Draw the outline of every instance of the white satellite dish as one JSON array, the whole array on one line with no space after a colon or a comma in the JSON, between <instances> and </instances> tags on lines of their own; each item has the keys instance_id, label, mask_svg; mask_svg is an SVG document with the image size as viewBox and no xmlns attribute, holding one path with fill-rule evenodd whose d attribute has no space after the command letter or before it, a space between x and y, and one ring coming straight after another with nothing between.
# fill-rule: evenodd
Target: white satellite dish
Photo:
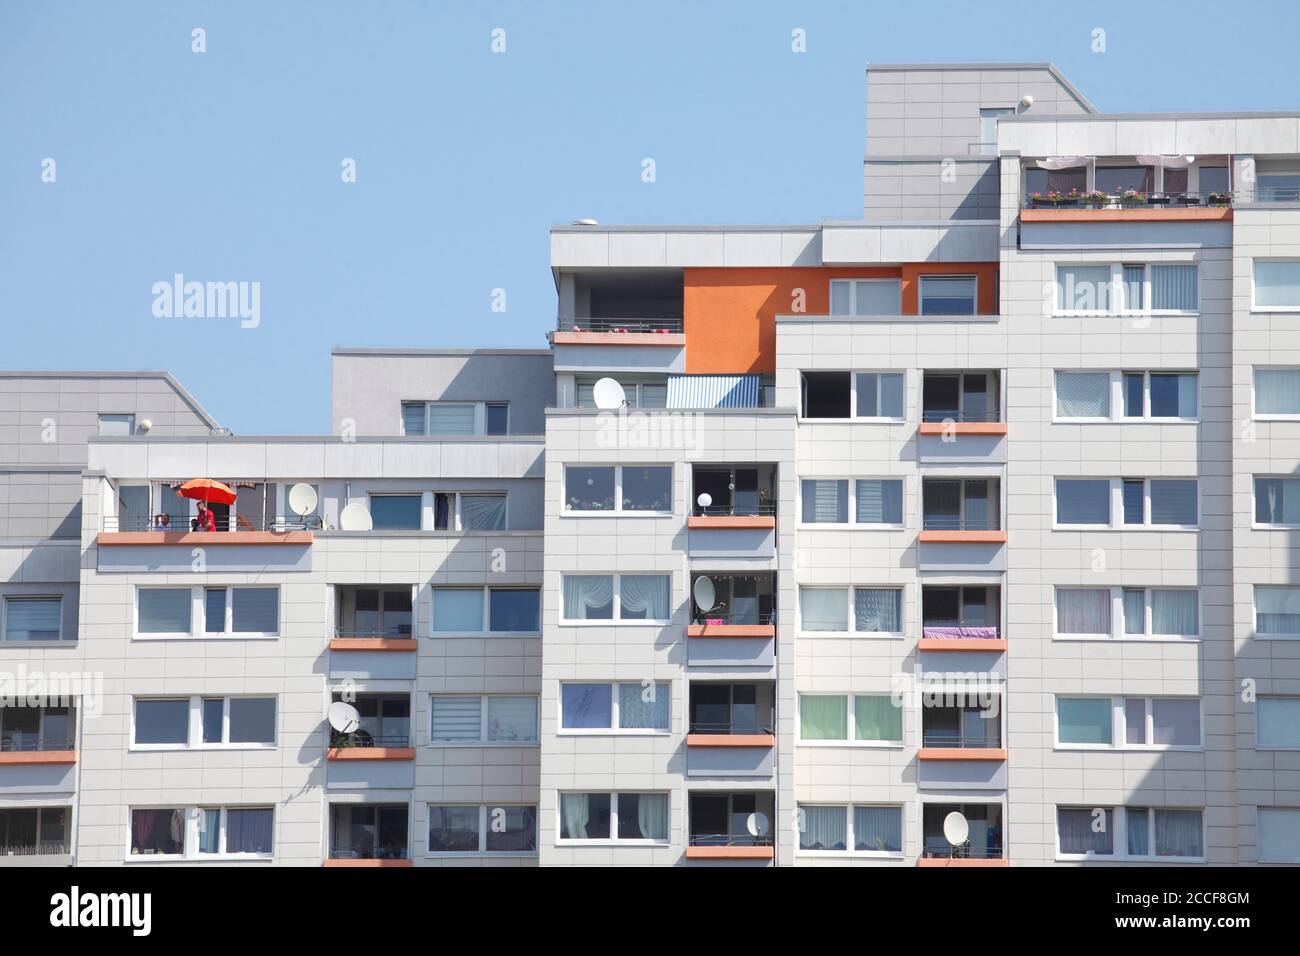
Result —
<instances>
[{"instance_id":1,"label":"white satellite dish","mask_svg":"<svg viewBox=\"0 0 1300 956\"><path fill-rule=\"evenodd\" d=\"M697 609L702 612L711 611L716 605L716 589L710 578L706 576L699 576L693 586L693 595Z\"/></svg>"},{"instance_id":2,"label":"white satellite dish","mask_svg":"<svg viewBox=\"0 0 1300 956\"><path fill-rule=\"evenodd\" d=\"M952 811L945 817L943 825L944 836L951 846L956 847L965 843L969 838L969 824L963 814L957 811Z\"/></svg>"},{"instance_id":3,"label":"white satellite dish","mask_svg":"<svg viewBox=\"0 0 1300 956\"><path fill-rule=\"evenodd\" d=\"M697 498L697 504L702 508L709 508L712 504L713 500L710 494L706 492L702 492Z\"/></svg>"},{"instance_id":4,"label":"white satellite dish","mask_svg":"<svg viewBox=\"0 0 1300 956\"><path fill-rule=\"evenodd\" d=\"M364 505L358 502L353 502L344 507L339 516L340 529L348 531L372 531L373 525L370 513Z\"/></svg>"},{"instance_id":5,"label":"white satellite dish","mask_svg":"<svg viewBox=\"0 0 1300 956\"><path fill-rule=\"evenodd\" d=\"M291 511L300 517L304 517L314 512L318 502L318 497L316 491L310 484L298 483L291 487L288 494L288 503Z\"/></svg>"},{"instance_id":6,"label":"white satellite dish","mask_svg":"<svg viewBox=\"0 0 1300 956\"><path fill-rule=\"evenodd\" d=\"M354 732L360 726L360 716L357 710L353 705L343 701L336 701L331 703L327 711L327 718L330 725L337 732L347 734Z\"/></svg>"},{"instance_id":7,"label":"white satellite dish","mask_svg":"<svg viewBox=\"0 0 1300 956\"><path fill-rule=\"evenodd\" d=\"M596 381L593 387L593 399L598 409L607 410L616 410L622 408L626 403L626 395L622 385L616 379L605 377Z\"/></svg>"},{"instance_id":8,"label":"white satellite dish","mask_svg":"<svg viewBox=\"0 0 1300 956\"><path fill-rule=\"evenodd\" d=\"M746 819L746 827L750 835L754 837L761 837L766 835L769 831L770 823L768 818L764 813L756 811L748 815Z\"/></svg>"}]
</instances>

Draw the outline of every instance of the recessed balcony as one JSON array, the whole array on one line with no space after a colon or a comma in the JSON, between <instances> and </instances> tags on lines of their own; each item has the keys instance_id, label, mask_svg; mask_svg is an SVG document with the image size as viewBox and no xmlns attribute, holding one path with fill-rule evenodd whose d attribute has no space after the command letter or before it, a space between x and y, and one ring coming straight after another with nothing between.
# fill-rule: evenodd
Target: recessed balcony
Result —
<instances>
[{"instance_id":1,"label":"recessed balcony","mask_svg":"<svg viewBox=\"0 0 1300 956\"><path fill-rule=\"evenodd\" d=\"M928 707L922 709L922 746L918 752L918 759L941 761L965 760L984 761L1006 761L1007 754L1002 745L1000 696L994 695L991 707L972 706Z\"/></svg>"},{"instance_id":2,"label":"recessed balcony","mask_svg":"<svg viewBox=\"0 0 1300 956\"><path fill-rule=\"evenodd\" d=\"M952 479L924 478L922 482L922 521L921 542L946 543L996 544L1006 542L1007 536L1000 523L1000 481L996 478L956 478Z\"/></svg>"},{"instance_id":3,"label":"recessed balcony","mask_svg":"<svg viewBox=\"0 0 1300 956\"><path fill-rule=\"evenodd\" d=\"M349 700L360 716L360 725L351 733L343 733L331 728L327 759L331 761L392 761L409 762L415 760L415 749L411 746L410 725L410 696L405 694L360 693ZM335 693L334 701L343 700L343 695Z\"/></svg>"},{"instance_id":4,"label":"recessed balcony","mask_svg":"<svg viewBox=\"0 0 1300 956\"><path fill-rule=\"evenodd\" d=\"M1065 156L1023 160L1022 168L1023 194L1022 222L1074 221L1079 222L1130 221L1223 221L1232 219L1232 205L1246 194L1234 189L1229 156L1154 155L1123 155L1115 156Z\"/></svg>"},{"instance_id":5,"label":"recessed balcony","mask_svg":"<svg viewBox=\"0 0 1300 956\"><path fill-rule=\"evenodd\" d=\"M213 530L201 530L187 512L172 514L163 511L155 515L126 514L105 516L96 540L100 546L179 545L300 545L313 543L313 528L320 529L319 519L277 518L258 515L232 514L228 507L214 504Z\"/></svg>"},{"instance_id":6,"label":"recessed balcony","mask_svg":"<svg viewBox=\"0 0 1300 956\"><path fill-rule=\"evenodd\" d=\"M0 766L43 766L75 764L77 759L75 747L75 710L70 707L58 707L0 706ZM0 775L0 787L4 787L4 777Z\"/></svg>"},{"instance_id":7,"label":"recessed balcony","mask_svg":"<svg viewBox=\"0 0 1300 956\"><path fill-rule=\"evenodd\" d=\"M691 576L691 619L686 632L689 638L771 638L775 637L776 619L775 574L767 573L749 575L723 573L697 574ZM703 609L696 600L699 593L712 589L713 605ZM703 578L710 582L707 588L698 584Z\"/></svg>"},{"instance_id":8,"label":"recessed balcony","mask_svg":"<svg viewBox=\"0 0 1300 956\"><path fill-rule=\"evenodd\" d=\"M0 808L0 860L3 866L62 866L71 865L68 827L70 808L66 806Z\"/></svg>"},{"instance_id":9,"label":"recessed balcony","mask_svg":"<svg viewBox=\"0 0 1300 956\"><path fill-rule=\"evenodd\" d=\"M390 653L409 653L417 650L418 642L412 635L412 587L377 588L353 586L338 586L335 590L336 622L330 641L331 651Z\"/></svg>"},{"instance_id":10,"label":"recessed balcony","mask_svg":"<svg viewBox=\"0 0 1300 956\"><path fill-rule=\"evenodd\" d=\"M323 865L327 867L408 867L412 865L409 850L408 821L409 812L406 804L334 803L329 808L329 855Z\"/></svg>"},{"instance_id":11,"label":"recessed balcony","mask_svg":"<svg viewBox=\"0 0 1300 956\"><path fill-rule=\"evenodd\" d=\"M556 346L577 345L662 347L682 348L686 342L682 317L617 317L613 318L581 317L559 318L555 332L551 336L551 343Z\"/></svg>"},{"instance_id":12,"label":"recessed balcony","mask_svg":"<svg viewBox=\"0 0 1300 956\"><path fill-rule=\"evenodd\" d=\"M740 777L769 777L774 773L775 723L775 686L773 682L718 682L692 680L689 691L689 726L687 738L687 776Z\"/></svg>"},{"instance_id":13,"label":"recessed balcony","mask_svg":"<svg viewBox=\"0 0 1300 956\"><path fill-rule=\"evenodd\" d=\"M1000 587L979 585L955 586L922 585L922 632L918 647L920 651L941 652L1003 652L1008 648L998 623L1000 619Z\"/></svg>"},{"instance_id":14,"label":"recessed balcony","mask_svg":"<svg viewBox=\"0 0 1300 956\"><path fill-rule=\"evenodd\" d=\"M926 371L923 376L921 422L918 433L924 436L942 436L953 442L958 436L999 436L1007 434L1007 424L1001 419L1000 402L1001 375L997 370L981 371Z\"/></svg>"},{"instance_id":15,"label":"recessed balcony","mask_svg":"<svg viewBox=\"0 0 1300 956\"><path fill-rule=\"evenodd\" d=\"M762 865L775 859L775 838L774 794L770 791L744 792L696 792L688 793L688 843L685 856L688 860L757 865Z\"/></svg>"},{"instance_id":16,"label":"recessed balcony","mask_svg":"<svg viewBox=\"0 0 1300 956\"><path fill-rule=\"evenodd\" d=\"M1004 867L1008 865L1004 852L1002 808L1000 803L977 803L959 804L926 802L922 807L922 853L917 865L921 867ZM953 812L960 813L966 821L968 834L967 839L955 846L948 841L944 831L944 820Z\"/></svg>"}]
</instances>

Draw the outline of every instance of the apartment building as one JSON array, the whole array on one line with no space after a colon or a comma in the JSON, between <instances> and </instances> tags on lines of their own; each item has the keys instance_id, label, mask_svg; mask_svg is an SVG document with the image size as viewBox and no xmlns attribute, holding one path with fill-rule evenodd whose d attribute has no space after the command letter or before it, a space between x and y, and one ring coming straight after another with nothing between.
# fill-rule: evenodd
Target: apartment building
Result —
<instances>
[{"instance_id":1,"label":"apartment building","mask_svg":"<svg viewBox=\"0 0 1300 956\"><path fill-rule=\"evenodd\" d=\"M1300 863L1300 572L1293 567L1300 507L1300 340L1287 325L1300 310L1300 114L1102 114L1049 63L869 66L863 219L780 226L553 226L550 238L558 317L541 350L335 349L329 437L231 437L206 418L122 429L113 421L35 464L62 463L79 492L57 524L6 540L3 667L59 667L104 675L96 705L29 717L0 756L0 801L27 810L0 861L109 864L887 866ZM173 488L202 475L237 489L215 532L186 531L192 508ZM16 428L58 416L60 401L19 375ZM23 601L57 589L65 608L57 642ZM61 852L45 852L46 808L64 809ZM10 494L0 519L30 522L34 502ZM334 729L326 716L336 700L352 705L360 725ZM68 558L57 581L21 548Z\"/></svg>"}]
</instances>

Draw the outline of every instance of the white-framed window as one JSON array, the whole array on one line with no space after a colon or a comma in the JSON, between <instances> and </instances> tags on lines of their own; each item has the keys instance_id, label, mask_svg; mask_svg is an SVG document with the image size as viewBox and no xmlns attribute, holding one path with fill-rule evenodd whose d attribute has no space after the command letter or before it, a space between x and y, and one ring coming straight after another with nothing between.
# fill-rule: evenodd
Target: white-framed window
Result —
<instances>
[{"instance_id":1,"label":"white-framed window","mask_svg":"<svg viewBox=\"0 0 1300 956\"><path fill-rule=\"evenodd\" d=\"M169 859L195 861L231 859L268 859L273 857L274 841L274 808L269 806L171 806L167 807L131 807L127 852L128 860L145 860L156 861Z\"/></svg>"},{"instance_id":2,"label":"white-framed window","mask_svg":"<svg viewBox=\"0 0 1300 956\"><path fill-rule=\"evenodd\" d=\"M1200 632L1199 591L1195 588L1091 587L1056 586L1055 591L1055 639L1088 640L1119 638L1133 640L1147 639L1166 640L1199 638Z\"/></svg>"},{"instance_id":3,"label":"white-framed window","mask_svg":"<svg viewBox=\"0 0 1300 956\"><path fill-rule=\"evenodd\" d=\"M1257 812L1257 825L1259 849L1260 862L1300 863L1300 808L1288 807L1258 807Z\"/></svg>"},{"instance_id":4,"label":"white-framed window","mask_svg":"<svg viewBox=\"0 0 1300 956\"><path fill-rule=\"evenodd\" d=\"M1270 639L1300 639L1300 586L1290 585L1254 585L1254 596L1255 637Z\"/></svg>"},{"instance_id":5,"label":"white-framed window","mask_svg":"<svg viewBox=\"0 0 1300 956\"><path fill-rule=\"evenodd\" d=\"M595 383L604 377L614 377L623 388L627 408L648 409L663 409L667 407L667 385L665 376L660 376L654 380L640 380L618 376L593 376L589 377L578 377L575 382L575 403L578 408L595 408L594 389Z\"/></svg>"},{"instance_id":6,"label":"white-framed window","mask_svg":"<svg viewBox=\"0 0 1300 956\"><path fill-rule=\"evenodd\" d=\"M605 843L626 843L642 845L658 845L668 843L670 807L668 793L608 792L560 792L558 803L558 844Z\"/></svg>"},{"instance_id":7,"label":"white-framed window","mask_svg":"<svg viewBox=\"0 0 1300 956\"><path fill-rule=\"evenodd\" d=\"M271 638L279 636L280 598L278 586L200 586L187 587L136 587L135 639L157 639L198 637Z\"/></svg>"},{"instance_id":8,"label":"white-framed window","mask_svg":"<svg viewBox=\"0 0 1300 956\"><path fill-rule=\"evenodd\" d=\"M1300 527L1300 478L1292 476L1257 476L1253 477L1254 497L1254 526L1259 528L1276 527L1291 528Z\"/></svg>"},{"instance_id":9,"label":"white-framed window","mask_svg":"<svg viewBox=\"0 0 1300 956\"><path fill-rule=\"evenodd\" d=\"M978 314L978 280L976 275L946 275L921 275L918 280L919 290L919 314L923 316L974 316Z\"/></svg>"},{"instance_id":10,"label":"white-framed window","mask_svg":"<svg viewBox=\"0 0 1300 956\"><path fill-rule=\"evenodd\" d=\"M22 595L4 595L0 607L3 620L0 624L0 632L4 642L22 643L64 640L62 624L62 596ZM75 640L75 635L68 635L69 640Z\"/></svg>"},{"instance_id":11,"label":"white-framed window","mask_svg":"<svg viewBox=\"0 0 1300 956\"><path fill-rule=\"evenodd\" d=\"M1254 418L1264 420L1276 419L1287 420L1300 419L1300 367L1257 367L1253 368L1253 381L1252 404Z\"/></svg>"},{"instance_id":12,"label":"white-framed window","mask_svg":"<svg viewBox=\"0 0 1300 956\"><path fill-rule=\"evenodd\" d=\"M537 808L532 805L493 804L484 805L428 804L428 855L437 857L472 856L536 856L538 843Z\"/></svg>"},{"instance_id":13,"label":"white-framed window","mask_svg":"<svg viewBox=\"0 0 1300 956\"><path fill-rule=\"evenodd\" d=\"M905 373L900 371L806 371L801 373L801 417L810 420L838 420L851 419L890 423L905 421Z\"/></svg>"},{"instance_id":14,"label":"white-framed window","mask_svg":"<svg viewBox=\"0 0 1300 956\"><path fill-rule=\"evenodd\" d=\"M623 734L667 733L671 727L671 695L669 682L647 682L561 682L560 687L560 734L618 733Z\"/></svg>"},{"instance_id":15,"label":"white-framed window","mask_svg":"<svg viewBox=\"0 0 1300 956\"><path fill-rule=\"evenodd\" d=\"M800 632L819 636L853 634L871 636L901 637L904 628L903 609L903 589L899 587L816 587L800 587Z\"/></svg>"},{"instance_id":16,"label":"white-framed window","mask_svg":"<svg viewBox=\"0 0 1300 956\"><path fill-rule=\"evenodd\" d=\"M1256 732L1256 749L1278 749L1283 750L1300 749L1300 697L1262 696L1257 699L1256 710L1257 725Z\"/></svg>"},{"instance_id":17,"label":"white-framed window","mask_svg":"<svg viewBox=\"0 0 1300 956\"><path fill-rule=\"evenodd\" d=\"M1054 482L1056 522L1058 528L1083 528L1092 529L1144 527L1177 530L1197 529L1199 521L1198 479L1170 478L1057 478Z\"/></svg>"},{"instance_id":18,"label":"white-framed window","mask_svg":"<svg viewBox=\"0 0 1300 956\"><path fill-rule=\"evenodd\" d=\"M372 529L376 531L420 531L423 526L423 506L421 493L370 493L368 497L368 509L371 517Z\"/></svg>"},{"instance_id":19,"label":"white-framed window","mask_svg":"<svg viewBox=\"0 0 1300 956\"><path fill-rule=\"evenodd\" d=\"M503 402L410 401L401 403L402 435L409 436L504 435L509 434L509 404Z\"/></svg>"},{"instance_id":20,"label":"white-framed window","mask_svg":"<svg viewBox=\"0 0 1300 956\"><path fill-rule=\"evenodd\" d=\"M131 748L136 750L233 748L240 749L270 749L277 745L277 699L273 696L211 696L182 697L136 697L132 699Z\"/></svg>"},{"instance_id":21,"label":"white-framed window","mask_svg":"<svg viewBox=\"0 0 1300 956\"><path fill-rule=\"evenodd\" d=\"M488 745L521 746L535 745L538 741L538 698L534 695L484 695L432 694L430 704L430 746L479 746Z\"/></svg>"},{"instance_id":22,"label":"white-framed window","mask_svg":"<svg viewBox=\"0 0 1300 956\"><path fill-rule=\"evenodd\" d=\"M507 529L508 497L507 492L473 491L438 491L432 493L433 503L433 530L442 531L477 532L498 531Z\"/></svg>"},{"instance_id":23,"label":"white-framed window","mask_svg":"<svg viewBox=\"0 0 1300 956\"><path fill-rule=\"evenodd\" d=\"M798 803L797 808L797 823L800 855L835 855L846 854L889 857L902 857L902 807L897 805L833 804Z\"/></svg>"},{"instance_id":24,"label":"white-framed window","mask_svg":"<svg viewBox=\"0 0 1300 956\"><path fill-rule=\"evenodd\" d=\"M1056 267L1055 314L1068 316L1194 314L1199 309L1199 270L1196 264L1174 263L1058 263Z\"/></svg>"},{"instance_id":25,"label":"white-framed window","mask_svg":"<svg viewBox=\"0 0 1300 956\"><path fill-rule=\"evenodd\" d=\"M801 524L862 525L886 527L903 527L903 479L885 478L867 478L853 479L820 478L801 480Z\"/></svg>"},{"instance_id":26,"label":"white-framed window","mask_svg":"<svg viewBox=\"0 0 1300 956\"><path fill-rule=\"evenodd\" d=\"M129 436L134 434L136 429L136 418L134 414L123 414L102 413L98 414L98 436Z\"/></svg>"},{"instance_id":27,"label":"white-framed window","mask_svg":"<svg viewBox=\"0 0 1300 956\"><path fill-rule=\"evenodd\" d=\"M1300 259L1253 259L1252 264L1252 297L1251 310L1257 312L1281 312L1300 311Z\"/></svg>"},{"instance_id":28,"label":"white-framed window","mask_svg":"<svg viewBox=\"0 0 1300 956\"><path fill-rule=\"evenodd\" d=\"M1178 697L1113 697L1056 696L1056 745L1058 749L1173 750L1198 750L1203 746L1200 698Z\"/></svg>"},{"instance_id":29,"label":"white-framed window","mask_svg":"<svg viewBox=\"0 0 1300 956\"><path fill-rule=\"evenodd\" d=\"M857 279L831 279L830 286L830 310L832 316L901 316L901 280L897 278L879 278Z\"/></svg>"},{"instance_id":30,"label":"white-framed window","mask_svg":"<svg viewBox=\"0 0 1300 956\"><path fill-rule=\"evenodd\" d=\"M605 466L565 465L564 470L564 509L566 513L634 513L671 514L673 510L673 469L671 465L609 465Z\"/></svg>"},{"instance_id":31,"label":"white-framed window","mask_svg":"<svg viewBox=\"0 0 1300 956\"><path fill-rule=\"evenodd\" d=\"M436 586L431 589L431 616L433 637L459 635L521 635L534 636L540 633L540 589L532 587L498 586L487 587L473 586Z\"/></svg>"},{"instance_id":32,"label":"white-framed window","mask_svg":"<svg viewBox=\"0 0 1300 956\"><path fill-rule=\"evenodd\" d=\"M1198 420L1198 376L1196 372L1170 371L1059 371L1055 371L1055 420L1076 422L1113 422L1153 421L1160 422L1194 422Z\"/></svg>"},{"instance_id":33,"label":"white-framed window","mask_svg":"<svg viewBox=\"0 0 1300 956\"><path fill-rule=\"evenodd\" d=\"M893 696L886 694L799 694L799 740L801 744L853 744L871 746L901 746L903 739L903 712Z\"/></svg>"},{"instance_id":34,"label":"white-framed window","mask_svg":"<svg viewBox=\"0 0 1300 956\"><path fill-rule=\"evenodd\" d=\"M607 574L601 575L563 574L562 579L562 594L561 621L567 623L618 621L661 624L667 624L671 617L670 594L670 574Z\"/></svg>"},{"instance_id":35,"label":"white-framed window","mask_svg":"<svg viewBox=\"0 0 1300 956\"><path fill-rule=\"evenodd\" d=\"M1199 808L1170 808L1139 806L1059 806L1057 810L1057 855L1059 859L1199 860L1205 857L1203 810Z\"/></svg>"}]
</instances>

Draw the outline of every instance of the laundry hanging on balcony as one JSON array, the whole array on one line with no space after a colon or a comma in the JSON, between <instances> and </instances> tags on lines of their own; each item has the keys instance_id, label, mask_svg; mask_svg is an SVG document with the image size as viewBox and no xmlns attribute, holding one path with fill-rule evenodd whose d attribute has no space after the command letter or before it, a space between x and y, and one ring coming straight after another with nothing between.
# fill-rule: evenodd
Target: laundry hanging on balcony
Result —
<instances>
[{"instance_id":1,"label":"laundry hanging on balcony","mask_svg":"<svg viewBox=\"0 0 1300 956\"><path fill-rule=\"evenodd\" d=\"M667 378L667 407L673 409L736 408L754 408L760 405L761 375L693 375L671 374Z\"/></svg>"}]
</instances>

